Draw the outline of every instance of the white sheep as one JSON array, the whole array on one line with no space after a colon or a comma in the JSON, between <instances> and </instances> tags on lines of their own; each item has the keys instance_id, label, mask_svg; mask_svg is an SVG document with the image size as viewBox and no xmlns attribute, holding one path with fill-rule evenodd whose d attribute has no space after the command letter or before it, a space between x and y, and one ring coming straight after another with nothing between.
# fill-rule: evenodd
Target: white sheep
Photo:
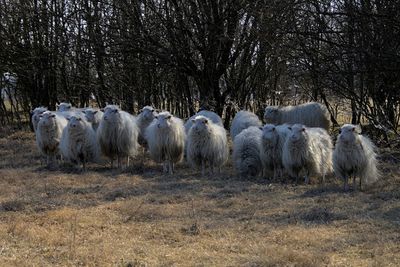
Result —
<instances>
[{"instance_id":1,"label":"white sheep","mask_svg":"<svg viewBox=\"0 0 400 267\"><path fill-rule=\"evenodd\" d=\"M278 125L276 126L272 124L267 124L262 128L263 134L262 132L261 151L260 155L263 167L265 175L268 171L273 171L273 178L274 180L279 176L281 179L283 172L282 153L285 142L287 137L290 132L288 124Z\"/></svg>"},{"instance_id":2,"label":"white sheep","mask_svg":"<svg viewBox=\"0 0 400 267\"><path fill-rule=\"evenodd\" d=\"M146 128L152 123L155 118L157 114L156 110L153 107L149 106L144 106L140 111L140 113L137 117L137 124L140 130L138 140L140 145L144 146L145 147L146 146L145 133Z\"/></svg>"},{"instance_id":3,"label":"white sheep","mask_svg":"<svg viewBox=\"0 0 400 267\"><path fill-rule=\"evenodd\" d=\"M91 108L87 108L81 111L85 114L85 116L86 120L91 123L93 129L96 131L104 114L103 112L97 109Z\"/></svg>"},{"instance_id":4,"label":"white sheep","mask_svg":"<svg viewBox=\"0 0 400 267\"><path fill-rule=\"evenodd\" d=\"M308 128L301 124L296 124L289 128L291 131L286 139L283 150L282 159L283 165L290 175L295 177L297 182L302 170L306 171L305 181L306 185L309 181L309 175L311 174L322 175L322 184L325 185L325 175L332 171L332 151L333 147L331 139L327 131L321 128Z\"/></svg>"},{"instance_id":5,"label":"white sheep","mask_svg":"<svg viewBox=\"0 0 400 267\"><path fill-rule=\"evenodd\" d=\"M48 111L49 110L45 107L36 107L31 113L32 117L31 117L33 129L34 129L34 132L36 132L38 123L39 123L40 117L40 115L44 113L46 111Z\"/></svg>"},{"instance_id":6,"label":"white sheep","mask_svg":"<svg viewBox=\"0 0 400 267\"><path fill-rule=\"evenodd\" d=\"M72 116L67 118L68 122L67 126L64 128L61 139L60 144L60 148L61 154L65 160L74 163L81 163L85 171L86 167L86 162L97 162L99 158L99 147L96 140L96 134L90 123L82 116Z\"/></svg>"},{"instance_id":7,"label":"white sheep","mask_svg":"<svg viewBox=\"0 0 400 267\"><path fill-rule=\"evenodd\" d=\"M235 138L233 144L233 160L235 168L241 177L253 176L252 177L259 175L262 171L262 164L260 156L262 130L258 127L252 126L246 129L245 129L238 134Z\"/></svg>"},{"instance_id":8,"label":"white sheep","mask_svg":"<svg viewBox=\"0 0 400 267\"><path fill-rule=\"evenodd\" d=\"M184 125L186 134L187 134L194 123L194 119L198 116L203 116L209 119L215 124L219 125L219 126L223 127L223 122L220 116L214 112L206 110L201 110L194 115L188 119Z\"/></svg>"},{"instance_id":9,"label":"white sheep","mask_svg":"<svg viewBox=\"0 0 400 267\"><path fill-rule=\"evenodd\" d=\"M295 106L277 107L279 106L270 106L265 108L264 118L265 122L277 125L286 123L291 124L302 124L308 127L317 127L322 128L328 131L330 126L330 116L328 111L326 107L320 103L312 102L307 103Z\"/></svg>"},{"instance_id":10,"label":"white sheep","mask_svg":"<svg viewBox=\"0 0 400 267\"><path fill-rule=\"evenodd\" d=\"M348 190L348 181L349 177L353 176L353 189L356 190L356 176L360 177L360 191L361 189L362 183L370 184L378 180L380 175L377 166L377 159L376 148L369 138L361 135L361 128L358 126L350 124L346 124L341 127L340 133L338 136L333 154L333 159L334 173L340 178L344 180L344 190Z\"/></svg>"},{"instance_id":11,"label":"white sheep","mask_svg":"<svg viewBox=\"0 0 400 267\"><path fill-rule=\"evenodd\" d=\"M244 111L242 110L237 113L232 121L231 129L230 130L230 134L233 141L237 135L243 130L252 126L259 127L263 126L262 125L262 124L258 117L253 113L248 111Z\"/></svg>"},{"instance_id":12,"label":"white sheep","mask_svg":"<svg viewBox=\"0 0 400 267\"><path fill-rule=\"evenodd\" d=\"M61 112L68 111L72 110L72 105L71 103L61 102L60 104L56 104L56 107L57 111Z\"/></svg>"},{"instance_id":13,"label":"white sheep","mask_svg":"<svg viewBox=\"0 0 400 267\"><path fill-rule=\"evenodd\" d=\"M162 112L157 115L155 120L146 128L145 135L148 145L151 158L158 163L163 163L163 169L164 173L174 174L174 164L179 162L182 160L183 156L185 140L185 133L182 120L173 116L168 112Z\"/></svg>"},{"instance_id":14,"label":"white sheep","mask_svg":"<svg viewBox=\"0 0 400 267\"><path fill-rule=\"evenodd\" d=\"M192 121L192 125L189 131L187 139L187 157L190 164L195 167L201 167L203 176L204 174L208 165L212 174L215 168L220 169L223 164L228 160L229 152L226 130L220 125L215 123L208 117L201 115L197 115Z\"/></svg>"},{"instance_id":15,"label":"white sheep","mask_svg":"<svg viewBox=\"0 0 400 267\"><path fill-rule=\"evenodd\" d=\"M97 130L97 139L101 149L101 152L106 156L111 159L111 165L113 168L113 162L116 157L118 162L118 167L122 167L122 158L127 156L127 164L129 167L129 157L133 157L137 154L138 148L138 142L137 142L139 130L136 124L135 117L126 112L121 110L117 105L107 105L104 110L104 114Z\"/></svg>"},{"instance_id":16,"label":"white sheep","mask_svg":"<svg viewBox=\"0 0 400 267\"><path fill-rule=\"evenodd\" d=\"M36 137L36 142L40 152L46 156L46 163L48 164L54 162L54 160L59 153L59 145L63 130L67 124L67 120L63 117L54 112L46 111L40 115L40 119L37 126Z\"/></svg>"}]
</instances>

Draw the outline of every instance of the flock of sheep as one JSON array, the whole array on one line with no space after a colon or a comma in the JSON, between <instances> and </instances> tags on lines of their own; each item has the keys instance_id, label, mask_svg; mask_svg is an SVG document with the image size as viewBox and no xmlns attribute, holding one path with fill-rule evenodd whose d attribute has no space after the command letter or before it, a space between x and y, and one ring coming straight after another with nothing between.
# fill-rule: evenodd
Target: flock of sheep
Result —
<instances>
[{"instance_id":1,"label":"flock of sheep","mask_svg":"<svg viewBox=\"0 0 400 267\"><path fill-rule=\"evenodd\" d=\"M116 159L119 166L129 165L129 159L147 151L155 162L163 164L164 173L172 174L176 164L184 159L194 167L201 169L202 174L218 172L229 159L228 137L221 118L214 112L202 110L184 122L166 111L158 113L152 106L145 106L137 117L133 116L114 105L108 105L102 110L90 108L78 109L67 103L61 103L55 112L41 106L32 111L32 121L38 147L49 163L54 162L58 157L65 161L83 165L84 170L87 162L98 162L102 154L111 160L111 167ZM266 107L264 116L265 126L255 114L247 111L239 111L232 121L230 133L233 143L233 162L239 176L261 176L282 179L286 173L296 179L296 184L301 176L305 175L305 183L309 182L310 175L320 176L324 185L326 175L333 172L344 181L344 189L348 190L348 179L353 177L353 188L356 188L355 178L360 177L360 189L362 183L370 184L378 179L377 158L374 145L368 138L362 135L359 126L346 124L340 130L335 146L328 132L330 125L329 114L324 106L318 103L312 102L301 105L281 107Z\"/></svg>"}]
</instances>

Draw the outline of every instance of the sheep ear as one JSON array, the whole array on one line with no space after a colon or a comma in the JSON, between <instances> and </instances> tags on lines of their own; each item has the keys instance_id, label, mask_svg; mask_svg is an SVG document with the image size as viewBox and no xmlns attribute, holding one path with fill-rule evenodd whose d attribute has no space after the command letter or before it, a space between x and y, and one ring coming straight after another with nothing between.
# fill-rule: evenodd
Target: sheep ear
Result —
<instances>
[{"instance_id":1,"label":"sheep ear","mask_svg":"<svg viewBox=\"0 0 400 267\"><path fill-rule=\"evenodd\" d=\"M356 133L361 134L362 132L361 126L359 125L357 125L357 126L353 128L353 132L355 130Z\"/></svg>"},{"instance_id":2,"label":"sheep ear","mask_svg":"<svg viewBox=\"0 0 400 267\"><path fill-rule=\"evenodd\" d=\"M143 109L141 109L140 108L139 113L143 112Z\"/></svg>"},{"instance_id":3,"label":"sheep ear","mask_svg":"<svg viewBox=\"0 0 400 267\"><path fill-rule=\"evenodd\" d=\"M191 122L194 123L195 123L195 119L191 119Z\"/></svg>"},{"instance_id":4,"label":"sheep ear","mask_svg":"<svg viewBox=\"0 0 400 267\"><path fill-rule=\"evenodd\" d=\"M154 116L156 118L154 119L158 119L158 115Z\"/></svg>"},{"instance_id":5,"label":"sheep ear","mask_svg":"<svg viewBox=\"0 0 400 267\"><path fill-rule=\"evenodd\" d=\"M66 120L70 121L71 118L70 117L66 117Z\"/></svg>"},{"instance_id":6,"label":"sheep ear","mask_svg":"<svg viewBox=\"0 0 400 267\"><path fill-rule=\"evenodd\" d=\"M170 115L166 118L169 119L173 118L172 117L172 115Z\"/></svg>"},{"instance_id":7,"label":"sheep ear","mask_svg":"<svg viewBox=\"0 0 400 267\"><path fill-rule=\"evenodd\" d=\"M292 130L292 127L289 126L288 129L291 130Z\"/></svg>"},{"instance_id":8,"label":"sheep ear","mask_svg":"<svg viewBox=\"0 0 400 267\"><path fill-rule=\"evenodd\" d=\"M275 131L277 129L274 127L273 126L272 131Z\"/></svg>"},{"instance_id":9,"label":"sheep ear","mask_svg":"<svg viewBox=\"0 0 400 267\"><path fill-rule=\"evenodd\" d=\"M339 129L339 134L343 133L342 132L342 129Z\"/></svg>"},{"instance_id":10,"label":"sheep ear","mask_svg":"<svg viewBox=\"0 0 400 267\"><path fill-rule=\"evenodd\" d=\"M263 127L260 126L259 129L262 130L263 130Z\"/></svg>"},{"instance_id":11,"label":"sheep ear","mask_svg":"<svg viewBox=\"0 0 400 267\"><path fill-rule=\"evenodd\" d=\"M303 127L302 130L302 132L305 132L306 130L307 129Z\"/></svg>"},{"instance_id":12,"label":"sheep ear","mask_svg":"<svg viewBox=\"0 0 400 267\"><path fill-rule=\"evenodd\" d=\"M96 110L92 112L94 113L92 114L96 114L98 111L98 110Z\"/></svg>"},{"instance_id":13,"label":"sheep ear","mask_svg":"<svg viewBox=\"0 0 400 267\"><path fill-rule=\"evenodd\" d=\"M53 113L50 117L54 118L55 117L57 116L54 114Z\"/></svg>"}]
</instances>

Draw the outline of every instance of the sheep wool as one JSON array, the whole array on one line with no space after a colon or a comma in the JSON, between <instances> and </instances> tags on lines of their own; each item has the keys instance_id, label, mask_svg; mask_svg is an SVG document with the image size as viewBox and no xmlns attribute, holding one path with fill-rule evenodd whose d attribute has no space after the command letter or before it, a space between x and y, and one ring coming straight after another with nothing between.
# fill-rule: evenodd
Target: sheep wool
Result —
<instances>
[{"instance_id":1,"label":"sheep wool","mask_svg":"<svg viewBox=\"0 0 400 267\"><path fill-rule=\"evenodd\" d=\"M263 126L262 125L262 124L258 117L253 113L248 111L244 111L242 110L237 113L232 121L231 129L230 130L230 134L233 141L237 135L242 131L252 126L259 127Z\"/></svg>"},{"instance_id":2,"label":"sheep wool","mask_svg":"<svg viewBox=\"0 0 400 267\"><path fill-rule=\"evenodd\" d=\"M94 162L98 161L99 155L99 147L96 141L96 134L91 125L83 116L72 116L67 119L68 123L64 129L62 135L60 145L60 150L63 157L66 160L76 164L80 162L85 170L86 168L86 162Z\"/></svg>"},{"instance_id":3,"label":"sheep wool","mask_svg":"<svg viewBox=\"0 0 400 267\"><path fill-rule=\"evenodd\" d=\"M95 131L97 130L101 120L104 114L103 112L97 109L91 108L87 108L81 111L85 114L85 118L90 124L91 122L92 127Z\"/></svg>"},{"instance_id":4,"label":"sheep wool","mask_svg":"<svg viewBox=\"0 0 400 267\"><path fill-rule=\"evenodd\" d=\"M238 134L235 138L233 144L233 160L235 168L241 177L246 177L250 176L254 177L258 175L262 172L262 164L260 156L262 130L258 127L252 126L246 129L245 129Z\"/></svg>"},{"instance_id":5,"label":"sheep wool","mask_svg":"<svg viewBox=\"0 0 400 267\"><path fill-rule=\"evenodd\" d=\"M67 124L67 121L64 117L60 116L54 112L46 111L40 115L41 117L37 126L36 138L36 142L40 152L46 157L47 164L54 162L55 158L59 153L59 144L61 139L62 133Z\"/></svg>"},{"instance_id":6,"label":"sheep wool","mask_svg":"<svg viewBox=\"0 0 400 267\"><path fill-rule=\"evenodd\" d=\"M288 124L302 124L308 127L317 127L322 128L328 131L330 126L330 116L328 111L326 107L319 103L313 102L307 103L295 106L284 106L286 107L270 106L265 108L264 119L266 123L278 125L287 123Z\"/></svg>"},{"instance_id":7,"label":"sheep wool","mask_svg":"<svg viewBox=\"0 0 400 267\"><path fill-rule=\"evenodd\" d=\"M282 155L283 147L287 137L290 132L288 124L280 125L267 124L262 128L263 134L262 132L261 151L260 155L263 165L264 173L273 172L273 177L275 180L278 176L282 179L283 170Z\"/></svg>"},{"instance_id":8,"label":"sheep wool","mask_svg":"<svg viewBox=\"0 0 400 267\"><path fill-rule=\"evenodd\" d=\"M157 115L155 120L146 128L145 135L148 145L151 158L158 163L163 163L163 169L164 173L174 174L174 164L179 162L182 160L183 156L185 140L185 133L182 119L173 116L168 112L162 112Z\"/></svg>"},{"instance_id":9,"label":"sheep wool","mask_svg":"<svg viewBox=\"0 0 400 267\"><path fill-rule=\"evenodd\" d=\"M137 118L137 124L139 128L139 135L138 140L140 145L145 146L147 145L145 138L145 133L146 129L151 123L154 120L157 113L153 107L149 106L144 106L140 111L140 113Z\"/></svg>"},{"instance_id":10,"label":"sheep wool","mask_svg":"<svg viewBox=\"0 0 400 267\"><path fill-rule=\"evenodd\" d=\"M346 124L341 127L340 133L338 136L333 154L333 164L335 175L344 180L344 190L348 190L348 181L349 177L353 176L353 189L356 190L356 176L360 177L360 191L362 184L370 184L378 180L380 176L377 166L378 165L377 160L376 148L370 139L360 134L362 129L358 126L350 124Z\"/></svg>"},{"instance_id":11,"label":"sheep wool","mask_svg":"<svg viewBox=\"0 0 400 267\"><path fill-rule=\"evenodd\" d=\"M207 117L202 115L197 115L192 121L192 125L189 131L187 141L187 157L190 164L195 167L201 167L202 171L202 175L205 175L206 168L209 167L212 174L215 168L219 170L224 163L228 160L229 151L226 132L224 128Z\"/></svg>"},{"instance_id":12,"label":"sheep wool","mask_svg":"<svg viewBox=\"0 0 400 267\"><path fill-rule=\"evenodd\" d=\"M137 128L135 117L126 112L121 110L117 105L107 105L105 109L104 114L97 130L97 141L100 146L101 152L111 160L111 164L113 167L113 162L117 157L118 167L122 167L122 158L127 156L127 165L129 165L129 157L133 157L137 154L138 148L138 142L137 142L139 131L138 126Z\"/></svg>"},{"instance_id":13,"label":"sheep wool","mask_svg":"<svg viewBox=\"0 0 400 267\"><path fill-rule=\"evenodd\" d=\"M295 177L297 183L301 171L305 170L306 174L305 183L308 183L310 174L322 175L322 183L325 184L325 175L332 171L332 151L333 147L331 139L328 133L323 128L308 128L305 126L300 124L296 124L289 128L291 131L286 139L283 150L282 159L283 165L290 175Z\"/></svg>"}]
</instances>

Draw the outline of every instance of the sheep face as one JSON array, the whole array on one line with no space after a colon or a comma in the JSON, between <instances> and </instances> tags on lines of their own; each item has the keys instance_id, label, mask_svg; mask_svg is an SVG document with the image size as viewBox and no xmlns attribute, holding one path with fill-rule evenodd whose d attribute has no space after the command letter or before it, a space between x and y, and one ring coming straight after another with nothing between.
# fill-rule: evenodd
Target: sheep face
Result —
<instances>
[{"instance_id":1,"label":"sheep face","mask_svg":"<svg viewBox=\"0 0 400 267\"><path fill-rule=\"evenodd\" d=\"M95 116L98 112L98 110L88 109L87 109L83 111L85 115L86 120L89 122L94 122L95 120Z\"/></svg>"},{"instance_id":2,"label":"sheep face","mask_svg":"<svg viewBox=\"0 0 400 267\"><path fill-rule=\"evenodd\" d=\"M195 119L192 120L193 124L192 128L195 130L200 131L202 131L208 129L209 123L210 123L209 119L204 116L196 116Z\"/></svg>"},{"instance_id":3,"label":"sheep face","mask_svg":"<svg viewBox=\"0 0 400 267\"><path fill-rule=\"evenodd\" d=\"M289 130L291 130L291 132L289 135L289 140L294 143L298 142L305 139L306 131L306 129L304 125L297 124L290 127L289 126Z\"/></svg>"},{"instance_id":4,"label":"sheep face","mask_svg":"<svg viewBox=\"0 0 400 267\"><path fill-rule=\"evenodd\" d=\"M272 144L276 142L278 137L277 132L275 125L271 124L267 124L262 128L263 134L262 132L262 137L265 142L270 143Z\"/></svg>"},{"instance_id":5,"label":"sheep face","mask_svg":"<svg viewBox=\"0 0 400 267\"><path fill-rule=\"evenodd\" d=\"M150 106L145 106L140 112L145 119L150 121L154 119L157 114L157 113L154 108L153 108Z\"/></svg>"},{"instance_id":6,"label":"sheep face","mask_svg":"<svg viewBox=\"0 0 400 267\"><path fill-rule=\"evenodd\" d=\"M56 124L56 114L52 112L44 112L40 117L40 124L43 126L48 127L55 126Z\"/></svg>"},{"instance_id":7,"label":"sheep face","mask_svg":"<svg viewBox=\"0 0 400 267\"><path fill-rule=\"evenodd\" d=\"M68 122L68 128L70 132L80 131L84 129L85 125L85 122L81 117L77 116L72 116L66 119L70 122Z\"/></svg>"},{"instance_id":8,"label":"sheep face","mask_svg":"<svg viewBox=\"0 0 400 267\"><path fill-rule=\"evenodd\" d=\"M37 107L39 108L36 108L31 112L32 116L32 122L37 125L40 119L40 115L47 111L47 108L41 107Z\"/></svg>"},{"instance_id":9,"label":"sheep face","mask_svg":"<svg viewBox=\"0 0 400 267\"><path fill-rule=\"evenodd\" d=\"M278 107L272 106L271 107L267 107L265 108L264 119L267 122L273 122L275 119L277 115L279 110L278 111Z\"/></svg>"},{"instance_id":10,"label":"sheep face","mask_svg":"<svg viewBox=\"0 0 400 267\"><path fill-rule=\"evenodd\" d=\"M57 106L57 110L63 112L63 111L67 111L71 110L72 106L70 103L67 103L63 102L58 105Z\"/></svg>"},{"instance_id":11,"label":"sheep face","mask_svg":"<svg viewBox=\"0 0 400 267\"><path fill-rule=\"evenodd\" d=\"M168 112L162 112L156 116L157 122L157 127L160 129L164 129L169 128L172 122L172 115Z\"/></svg>"},{"instance_id":12,"label":"sheep face","mask_svg":"<svg viewBox=\"0 0 400 267\"><path fill-rule=\"evenodd\" d=\"M116 106L107 106L104 110L103 120L107 122L108 123L116 123L120 121L121 119L120 109Z\"/></svg>"},{"instance_id":13,"label":"sheep face","mask_svg":"<svg viewBox=\"0 0 400 267\"><path fill-rule=\"evenodd\" d=\"M345 125L341 127L339 136L338 137L339 140L344 142L347 143L352 143L356 142L357 137L360 133L361 135L361 130L359 126L349 124L345 124Z\"/></svg>"}]
</instances>

